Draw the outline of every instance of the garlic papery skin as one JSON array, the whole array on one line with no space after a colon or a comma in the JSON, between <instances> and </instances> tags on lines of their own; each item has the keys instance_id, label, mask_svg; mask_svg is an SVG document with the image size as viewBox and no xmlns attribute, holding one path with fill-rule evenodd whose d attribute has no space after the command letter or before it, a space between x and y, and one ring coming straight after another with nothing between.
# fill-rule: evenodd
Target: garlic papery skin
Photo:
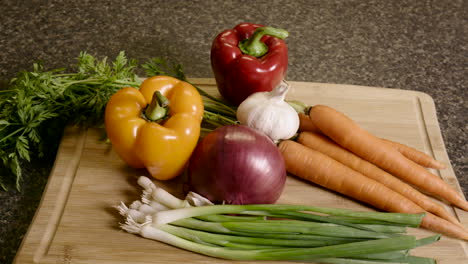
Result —
<instances>
[{"instance_id":1,"label":"garlic papery skin","mask_svg":"<svg viewBox=\"0 0 468 264\"><path fill-rule=\"evenodd\" d=\"M244 100L238 107L236 115L239 122L242 124L258 130L264 133L272 139L272 141L276 143L280 140L288 139L292 137L297 133L299 126L299 118L297 113L293 107L288 104L285 100L286 95L290 87L287 83L283 81L270 92L258 92L251 95Z\"/></svg>"}]
</instances>

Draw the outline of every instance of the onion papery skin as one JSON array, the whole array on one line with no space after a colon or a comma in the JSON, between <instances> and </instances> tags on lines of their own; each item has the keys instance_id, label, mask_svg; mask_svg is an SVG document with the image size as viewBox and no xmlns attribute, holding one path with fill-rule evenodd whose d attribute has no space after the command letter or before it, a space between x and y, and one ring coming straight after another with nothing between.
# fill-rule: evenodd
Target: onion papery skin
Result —
<instances>
[{"instance_id":1,"label":"onion papery skin","mask_svg":"<svg viewBox=\"0 0 468 264\"><path fill-rule=\"evenodd\" d=\"M231 125L220 127L208 134L199 142L190 159L188 167L187 180L188 190L195 192L218 204L271 204L277 201L283 191L286 179L286 172L284 160L276 145L262 132L243 125Z\"/></svg>"}]
</instances>

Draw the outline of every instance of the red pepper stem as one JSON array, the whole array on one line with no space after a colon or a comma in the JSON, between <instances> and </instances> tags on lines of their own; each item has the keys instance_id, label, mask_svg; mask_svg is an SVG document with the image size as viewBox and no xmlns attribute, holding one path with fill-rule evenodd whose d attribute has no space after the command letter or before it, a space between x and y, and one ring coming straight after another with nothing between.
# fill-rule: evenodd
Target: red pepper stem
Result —
<instances>
[{"instance_id":1,"label":"red pepper stem","mask_svg":"<svg viewBox=\"0 0 468 264\"><path fill-rule=\"evenodd\" d=\"M157 121L161 120L165 118L167 114L169 109L168 110L169 101L166 97L162 95L160 91L155 91L153 94L152 99L145 111L145 115L148 120L153 121Z\"/></svg>"},{"instance_id":2,"label":"red pepper stem","mask_svg":"<svg viewBox=\"0 0 468 264\"><path fill-rule=\"evenodd\" d=\"M264 55L268 52L268 47L265 43L261 42L261 38L265 35L267 35L282 39L286 38L290 34L286 30L270 27L258 27L255 31L251 37L247 39L241 41L238 46L243 53L249 55L256 57L260 57Z\"/></svg>"}]
</instances>

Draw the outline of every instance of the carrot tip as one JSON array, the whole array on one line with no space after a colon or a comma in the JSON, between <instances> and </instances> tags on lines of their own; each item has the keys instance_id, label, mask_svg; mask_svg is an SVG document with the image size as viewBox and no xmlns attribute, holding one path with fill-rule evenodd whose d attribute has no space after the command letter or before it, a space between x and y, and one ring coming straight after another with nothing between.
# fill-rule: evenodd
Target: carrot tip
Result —
<instances>
[{"instance_id":1,"label":"carrot tip","mask_svg":"<svg viewBox=\"0 0 468 264\"><path fill-rule=\"evenodd\" d=\"M444 163L437 161L439 168L440 169L446 169L447 167L448 166Z\"/></svg>"}]
</instances>

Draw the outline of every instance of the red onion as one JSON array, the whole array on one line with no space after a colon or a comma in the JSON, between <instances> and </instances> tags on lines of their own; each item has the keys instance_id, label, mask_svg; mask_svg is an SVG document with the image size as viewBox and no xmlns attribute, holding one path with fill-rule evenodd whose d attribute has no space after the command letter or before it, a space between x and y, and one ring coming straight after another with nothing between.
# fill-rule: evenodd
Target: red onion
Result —
<instances>
[{"instance_id":1,"label":"red onion","mask_svg":"<svg viewBox=\"0 0 468 264\"><path fill-rule=\"evenodd\" d=\"M286 179L286 172L284 160L276 145L264 134L247 126L239 125L231 125L218 128L204 137L195 149L190 159L188 167L188 189L201 195L215 203L238 204L268 204L276 202L282 193Z\"/></svg>"}]
</instances>

